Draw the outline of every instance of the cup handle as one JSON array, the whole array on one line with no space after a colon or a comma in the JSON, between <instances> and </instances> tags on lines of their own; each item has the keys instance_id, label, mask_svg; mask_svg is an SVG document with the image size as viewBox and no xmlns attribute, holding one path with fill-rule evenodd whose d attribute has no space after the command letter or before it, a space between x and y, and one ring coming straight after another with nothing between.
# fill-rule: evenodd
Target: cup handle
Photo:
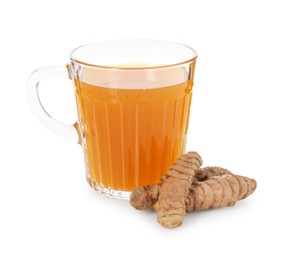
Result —
<instances>
[{"instance_id":1,"label":"cup handle","mask_svg":"<svg viewBox=\"0 0 293 260\"><path fill-rule=\"evenodd\" d=\"M39 95L39 83L42 79L49 78L66 78L71 79L70 74L66 66L50 66L46 67L42 67L36 70L30 75L28 79L26 92L29 105L32 111L35 116L40 122L42 124L47 128L53 132L57 134L75 142L80 143L80 139L78 134L77 121L74 125L69 125L62 123L50 116L50 114L46 111L41 102Z\"/></svg>"}]
</instances>

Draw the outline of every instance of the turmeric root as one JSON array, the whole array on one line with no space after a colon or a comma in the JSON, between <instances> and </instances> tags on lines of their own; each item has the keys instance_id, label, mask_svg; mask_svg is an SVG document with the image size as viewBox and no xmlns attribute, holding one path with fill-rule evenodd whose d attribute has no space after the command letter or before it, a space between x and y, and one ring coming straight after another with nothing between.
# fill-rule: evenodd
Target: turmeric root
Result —
<instances>
[{"instance_id":1,"label":"turmeric root","mask_svg":"<svg viewBox=\"0 0 293 260\"><path fill-rule=\"evenodd\" d=\"M181 224L186 213L186 200L189 194L189 191L193 182L195 174L202 164L202 160L197 152L189 152L178 159L172 166L168 173L164 176L163 181L160 188L160 192L156 206L158 222L162 225L166 227L171 228L181 225Z\"/></svg>"},{"instance_id":2,"label":"turmeric root","mask_svg":"<svg viewBox=\"0 0 293 260\"><path fill-rule=\"evenodd\" d=\"M167 206L162 205L158 208L158 200L163 192L162 187L163 184L159 184L141 187L136 188L132 193L130 198L130 202L132 206L138 209L146 209L153 208L157 210L158 216L163 207L167 211L171 211L171 214L164 214L172 220L165 221L162 225L169 228L175 227L181 224L186 211L200 210L217 208L225 206L232 206L239 200L244 199L255 191L257 184L255 180L239 175L235 175L226 169L219 167L205 167L196 171L192 184L189 189L188 194L185 200L185 207L183 211L181 205L181 211L175 211L170 204ZM175 214L175 222L173 219ZM171 194L171 201L173 197Z\"/></svg>"},{"instance_id":3,"label":"turmeric root","mask_svg":"<svg viewBox=\"0 0 293 260\"><path fill-rule=\"evenodd\" d=\"M201 210L219 208L225 206L233 206L239 200L244 199L255 191L257 184L255 180L250 178L238 175L235 175L226 169L219 167L206 167L198 170L197 174L201 177L194 181L190 190L190 194L186 202L187 211L197 210Z\"/></svg>"}]
</instances>

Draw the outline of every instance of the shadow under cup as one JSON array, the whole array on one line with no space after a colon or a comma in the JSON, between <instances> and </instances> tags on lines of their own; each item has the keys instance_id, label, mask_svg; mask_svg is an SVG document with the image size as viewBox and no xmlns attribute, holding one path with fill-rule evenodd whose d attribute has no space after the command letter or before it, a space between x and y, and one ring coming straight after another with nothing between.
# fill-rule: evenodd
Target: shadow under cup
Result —
<instances>
[{"instance_id":1,"label":"shadow under cup","mask_svg":"<svg viewBox=\"0 0 293 260\"><path fill-rule=\"evenodd\" d=\"M74 82L78 116L77 128L79 133L79 141L83 146L86 170L86 177L89 185L100 193L111 197L128 199L131 191L138 186L160 183L160 177L166 173L173 162L185 152L186 139L191 101L196 55L194 50L184 45L169 42L148 40L122 40L95 43L82 46L71 52L70 57L69 69L70 77Z\"/></svg>"}]
</instances>

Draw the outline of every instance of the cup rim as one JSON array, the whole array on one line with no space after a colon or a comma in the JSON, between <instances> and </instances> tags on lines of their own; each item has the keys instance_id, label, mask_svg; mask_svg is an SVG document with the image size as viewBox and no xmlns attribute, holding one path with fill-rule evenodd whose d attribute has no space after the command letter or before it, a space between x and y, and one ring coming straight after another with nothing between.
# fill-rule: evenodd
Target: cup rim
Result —
<instances>
[{"instance_id":1,"label":"cup rim","mask_svg":"<svg viewBox=\"0 0 293 260\"><path fill-rule=\"evenodd\" d=\"M197 52L191 47L185 44L180 43L171 41L158 40L142 39L119 39L117 40L113 40L99 41L86 44L80 46L72 50L69 55L69 58L71 62L77 63L81 65L89 67L106 69L123 70L138 70L159 69L173 67L179 66L196 60L198 56ZM184 47L190 50L192 54L191 57L180 62L151 66L141 66L137 67L133 66L129 67L125 67L117 65L113 65L109 66L105 65L101 65L85 62L81 60L74 57L74 53L79 50L83 48L87 47L91 45L102 43L112 42L116 42L117 41L148 41L164 43L169 44L175 44L179 46Z\"/></svg>"}]
</instances>

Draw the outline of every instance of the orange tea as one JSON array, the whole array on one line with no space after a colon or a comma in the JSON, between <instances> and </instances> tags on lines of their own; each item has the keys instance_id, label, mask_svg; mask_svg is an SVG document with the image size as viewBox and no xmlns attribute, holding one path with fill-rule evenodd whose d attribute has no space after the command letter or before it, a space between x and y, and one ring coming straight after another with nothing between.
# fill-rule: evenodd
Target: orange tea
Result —
<instances>
[{"instance_id":1,"label":"orange tea","mask_svg":"<svg viewBox=\"0 0 293 260\"><path fill-rule=\"evenodd\" d=\"M167 172L170 166L185 150L186 138L193 83L188 77L186 70L181 67L156 71L155 74L149 75L147 70L140 71L128 70L121 72L112 72L100 70L93 73L89 70L84 70L83 74L75 79L76 95L79 117L79 128L81 132L87 170L87 179L91 186L117 190L130 191L138 186L159 183L161 176Z\"/></svg>"},{"instance_id":2,"label":"orange tea","mask_svg":"<svg viewBox=\"0 0 293 260\"><path fill-rule=\"evenodd\" d=\"M51 66L38 69L30 75L27 86L27 97L33 113L42 124L53 132L82 145L85 161L87 182L99 193L114 198L129 199L131 190L140 185L154 184L160 182L160 177L166 173L173 162L185 152L185 148L195 66L197 54L192 48L179 43L145 39L118 40L102 41L81 46L73 50L69 56L69 63L65 66ZM38 92L39 82L47 78L69 78L74 82L78 119L74 124L64 124L50 116L41 102Z\"/></svg>"}]
</instances>

